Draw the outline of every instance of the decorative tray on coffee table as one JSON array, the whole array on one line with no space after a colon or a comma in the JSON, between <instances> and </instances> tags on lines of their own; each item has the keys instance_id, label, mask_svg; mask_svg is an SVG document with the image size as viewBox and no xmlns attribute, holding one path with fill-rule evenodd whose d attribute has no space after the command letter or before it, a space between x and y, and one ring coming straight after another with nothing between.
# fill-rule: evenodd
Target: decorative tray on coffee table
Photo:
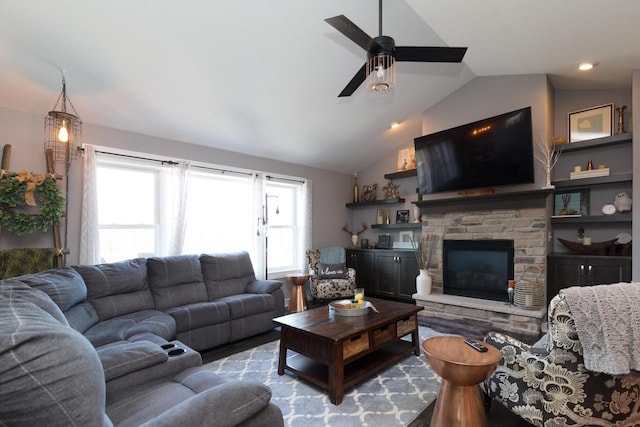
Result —
<instances>
[{"instance_id":1,"label":"decorative tray on coffee table","mask_svg":"<svg viewBox=\"0 0 640 427\"><path fill-rule=\"evenodd\" d=\"M360 316L365 315L373 311L377 312L373 304L368 301L364 301L360 308L357 303L350 300L339 300L328 303L329 312L341 316Z\"/></svg>"}]
</instances>

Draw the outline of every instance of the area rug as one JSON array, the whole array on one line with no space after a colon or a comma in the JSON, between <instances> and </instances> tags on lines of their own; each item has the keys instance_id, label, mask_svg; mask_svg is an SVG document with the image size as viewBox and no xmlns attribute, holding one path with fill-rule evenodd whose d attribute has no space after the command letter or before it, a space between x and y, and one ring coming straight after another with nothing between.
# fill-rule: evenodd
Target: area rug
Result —
<instances>
[{"instance_id":1,"label":"area rug","mask_svg":"<svg viewBox=\"0 0 640 427\"><path fill-rule=\"evenodd\" d=\"M435 399L440 387L440 379L431 369L424 355L417 356L411 355L383 371L378 375L347 390L341 404L336 406L331 403L326 392L287 372L281 377L277 373L279 342L278 340L205 364L206 368L226 378L258 381L269 386L272 391L272 402L282 410L286 427L352 427L371 426L380 427L407 426ZM442 334L423 326L419 326L420 343L427 338Z\"/></svg>"}]
</instances>

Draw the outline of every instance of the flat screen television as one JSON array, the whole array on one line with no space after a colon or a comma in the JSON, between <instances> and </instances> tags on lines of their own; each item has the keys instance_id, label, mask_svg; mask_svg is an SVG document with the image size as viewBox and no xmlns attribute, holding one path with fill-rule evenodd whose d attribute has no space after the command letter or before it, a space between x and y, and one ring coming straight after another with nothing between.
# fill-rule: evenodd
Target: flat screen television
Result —
<instances>
[{"instance_id":1,"label":"flat screen television","mask_svg":"<svg viewBox=\"0 0 640 427\"><path fill-rule=\"evenodd\" d=\"M420 137L414 139L419 190L420 194L488 188L499 186L534 183L534 167L531 106L518 110Z\"/></svg>"}]
</instances>

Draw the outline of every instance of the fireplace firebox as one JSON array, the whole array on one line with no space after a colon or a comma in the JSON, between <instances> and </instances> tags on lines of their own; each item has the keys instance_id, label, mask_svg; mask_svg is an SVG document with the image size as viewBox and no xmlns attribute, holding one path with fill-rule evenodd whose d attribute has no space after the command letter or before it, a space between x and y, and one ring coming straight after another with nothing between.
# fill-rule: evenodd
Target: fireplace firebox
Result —
<instances>
[{"instance_id":1,"label":"fireplace firebox","mask_svg":"<svg viewBox=\"0 0 640 427\"><path fill-rule=\"evenodd\" d=\"M498 301L508 301L507 293L508 281L514 278L514 240L443 240L443 293L453 295L486 299Z\"/></svg>"}]
</instances>

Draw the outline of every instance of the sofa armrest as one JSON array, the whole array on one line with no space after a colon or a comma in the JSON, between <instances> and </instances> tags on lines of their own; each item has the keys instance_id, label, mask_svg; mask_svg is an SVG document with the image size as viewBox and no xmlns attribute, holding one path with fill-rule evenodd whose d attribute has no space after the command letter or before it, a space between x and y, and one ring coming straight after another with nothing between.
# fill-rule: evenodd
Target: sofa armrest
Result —
<instances>
[{"instance_id":1,"label":"sofa armrest","mask_svg":"<svg viewBox=\"0 0 640 427\"><path fill-rule=\"evenodd\" d=\"M247 292L255 294L264 294L271 293L281 288L282 284L280 281L274 280L254 280L247 285Z\"/></svg>"},{"instance_id":2,"label":"sofa armrest","mask_svg":"<svg viewBox=\"0 0 640 427\"><path fill-rule=\"evenodd\" d=\"M270 403L271 391L267 386L258 383L243 381L230 381L205 390L173 407L164 412L155 418L147 421L143 426L166 427L184 426L223 427L236 426L251 418Z\"/></svg>"},{"instance_id":3,"label":"sofa armrest","mask_svg":"<svg viewBox=\"0 0 640 427\"><path fill-rule=\"evenodd\" d=\"M102 364L106 382L133 372L139 371L158 364L168 361L168 354L157 344L146 341L129 342L127 341L121 341L98 348L97 352Z\"/></svg>"}]
</instances>

